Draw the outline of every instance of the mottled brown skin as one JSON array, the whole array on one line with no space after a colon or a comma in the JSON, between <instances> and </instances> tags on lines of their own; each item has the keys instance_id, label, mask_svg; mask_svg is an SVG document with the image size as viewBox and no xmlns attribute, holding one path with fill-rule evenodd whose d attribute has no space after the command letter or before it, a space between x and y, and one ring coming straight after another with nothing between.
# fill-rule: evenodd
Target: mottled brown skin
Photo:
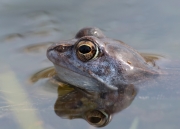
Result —
<instances>
[{"instance_id":1,"label":"mottled brown skin","mask_svg":"<svg viewBox=\"0 0 180 129\"><path fill-rule=\"evenodd\" d=\"M55 66L58 75L61 81L83 89L89 91L105 92L110 91L115 91L122 86L139 83L154 76L159 74L158 68L148 64L143 56L142 56L135 50L121 41L108 38L97 28L83 28L76 34L75 38L69 40L61 41L58 43L51 46L47 51L47 56L50 61L52 61ZM79 46L80 41L84 44L88 44L81 47L81 43Z\"/></svg>"}]
</instances>

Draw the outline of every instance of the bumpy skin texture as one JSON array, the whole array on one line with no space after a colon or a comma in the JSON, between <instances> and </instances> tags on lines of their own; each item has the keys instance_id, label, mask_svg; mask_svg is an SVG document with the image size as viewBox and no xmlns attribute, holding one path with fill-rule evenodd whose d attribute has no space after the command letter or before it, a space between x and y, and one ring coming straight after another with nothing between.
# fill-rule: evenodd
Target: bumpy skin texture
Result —
<instances>
[{"instance_id":1,"label":"bumpy skin texture","mask_svg":"<svg viewBox=\"0 0 180 129\"><path fill-rule=\"evenodd\" d=\"M52 61L55 66L56 70L61 81L89 91L101 91L118 90L118 88L122 86L136 83L146 79L154 75L158 75L158 69L147 64L144 58L135 50L121 41L115 40L108 38L97 28L82 28L76 35L74 39L64 41L60 41L60 42L51 46L47 51L47 56L50 61ZM79 42L86 40L90 41L94 43L98 46L98 53L97 57L92 59L85 62L80 60L77 56L77 50L76 46Z\"/></svg>"}]
</instances>

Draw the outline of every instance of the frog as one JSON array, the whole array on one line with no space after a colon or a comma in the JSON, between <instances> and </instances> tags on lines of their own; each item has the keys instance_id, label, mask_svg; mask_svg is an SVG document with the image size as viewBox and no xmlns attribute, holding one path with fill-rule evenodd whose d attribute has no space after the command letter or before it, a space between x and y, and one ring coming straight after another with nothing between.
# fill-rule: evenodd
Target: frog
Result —
<instances>
[{"instance_id":1,"label":"frog","mask_svg":"<svg viewBox=\"0 0 180 129\"><path fill-rule=\"evenodd\" d=\"M107 37L105 35L99 28L93 27L85 27L77 32L74 38L67 40L63 40L50 46L47 50L47 57L54 65L58 77L61 82L75 86L86 91L99 92L111 92L116 91L120 88L133 84L137 84L149 79L159 76L161 72L160 68L156 65L154 60L149 63L149 59L147 55L143 55L128 45L121 41Z\"/></svg>"}]
</instances>

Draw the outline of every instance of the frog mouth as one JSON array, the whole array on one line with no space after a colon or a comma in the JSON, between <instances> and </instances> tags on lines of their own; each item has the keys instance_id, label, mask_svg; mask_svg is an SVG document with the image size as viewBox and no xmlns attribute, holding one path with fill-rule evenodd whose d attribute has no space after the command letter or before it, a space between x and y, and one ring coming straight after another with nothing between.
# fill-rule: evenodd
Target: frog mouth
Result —
<instances>
[{"instance_id":1,"label":"frog mouth","mask_svg":"<svg viewBox=\"0 0 180 129\"><path fill-rule=\"evenodd\" d=\"M72 70L60 65L54 64L55 68L59 78L62 82L66 83L79 88L82 89L86 90L87 91L96 91L100 92L101 91L99 87L100 86L97 81L98 80L96 80L93 78L86 76L80 74Z\"/></svg>"},{"instance_id":2,"label":"frog mouth","mask_svg":"<svg viewBox=\"0 0 180 129\"><path fill-rule=\"evenodd\" d=\"M90 71L88 72L90 76L84 75L81 74L68 68L61 65L54 64L55 67L58 74L59 79L63 82L66 83L70 84L77 87L81 89L83 89L87 91L100 91L98 92L107 91L105 90L109 89L114 91L119 89L116 86L108 84L109 83L106 83L100 78L96 75Z\"/></svg>"}]
</instances>

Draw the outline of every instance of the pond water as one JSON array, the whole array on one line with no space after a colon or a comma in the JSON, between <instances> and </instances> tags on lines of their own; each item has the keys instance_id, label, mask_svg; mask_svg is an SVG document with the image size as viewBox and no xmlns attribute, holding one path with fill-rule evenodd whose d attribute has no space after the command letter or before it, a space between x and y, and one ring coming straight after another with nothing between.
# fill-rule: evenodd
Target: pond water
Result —
<instances>
[{"instance_id":1,"label":"pond water","mask_svg":"<svg viewBox=\"0 0 180 129\"><path fill-rule=\"evenodd\" d=\"M43 129L51 129L62 128L60 129L88 128L93 129L94 127L88 124L85 120L79 119L63 119L56 115L54 108L55 103L57 99L57 86L50 83L47 78L41 79L35 82L30 80L33 75L38 72L53 65L46 57L46 50L49 45L64 39L69 39L73 37L79 29L89 26L99 27L109 37L121 40L141 52L152 53L164 55L166 64L161 62L158 64L170 74L162 75L159 80L152 83L155 88L150 90L146 89L150 84L140 88L136 97L130 106L119 113L114 115L112 121L103 128L124 129L152 129L150 128L159 129L179 129L180 125L180 83L179 79L180 71L180 10L179 6L180 2L177 0L168 1L154 0L149 1L137 0L113 0L115 1L101 0L97 1L93 0L89 1L79 0L74 1L72 0L61 1L35 0L1 0L0 3L0 88L0 122L1 128L28 129L32 128Z\"/></svg>"}]
</instances>

